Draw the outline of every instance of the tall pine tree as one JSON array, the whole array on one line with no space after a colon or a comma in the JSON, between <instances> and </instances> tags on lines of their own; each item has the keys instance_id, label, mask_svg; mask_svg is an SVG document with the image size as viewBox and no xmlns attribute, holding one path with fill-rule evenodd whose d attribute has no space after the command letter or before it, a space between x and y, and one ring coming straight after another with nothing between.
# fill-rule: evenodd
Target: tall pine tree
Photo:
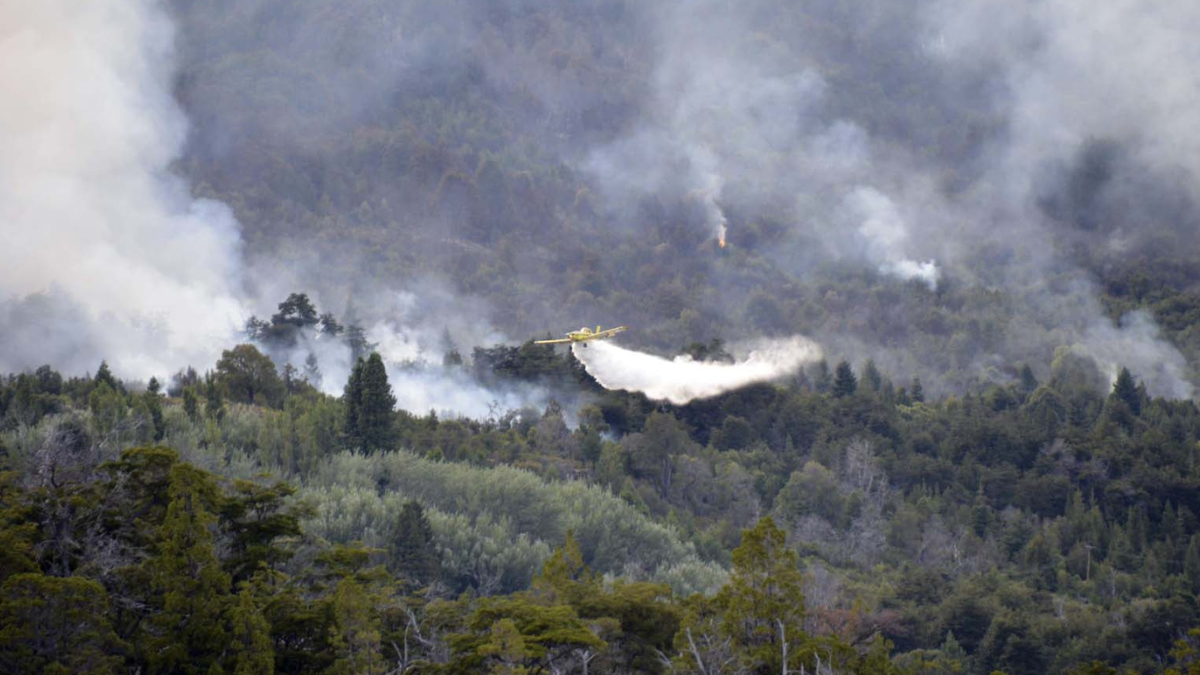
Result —
<instances>
[{"instance_id":1,"label":"tall pine tree","mask_svg":"<svg viewBox=\"0 0 1200 675\"><path fill-rule=\"evenodd\" d=\"M367 454L390 448L395 441L394 413L396 401L387 378L386 369L378 353L372 353L368 359L358 361L346 386L344 399L346 414L344 428L349 443Z\"/></svg>"},{"instance_id":2,"label":"tall pine tree","mask_svg":"<svg viewBox=\"0 0 1200 675\"><path fill-rule=\"evenodd\" d=\"M835 397L840 398L853 395L857 389L858 383L850 364L844 360L837 364L835 371L833 386L832 390Z\"/></svg>"},{"instance_id":3,"label":"tall pine tree","mask_svg":"<svg viewBox=\"0 0 1200 675\"><path fill-rule=\"evenodd\" d=\"M433 535L431 526L420 504L415 501L408 501L402 508L391 537L392 544L390 550L392 565L397 574L407 578L419 586L424 586L436 580L440 569L440 561L433 543Z\"/></svg>"},{"instance_id":4,"label":"tall pine tree","mask_svg":"<svg viewBox=\"0 0 1200 675\"><path fill-rule=\"evenodd\" d=\"M146 561L146 568L151 574L151 587L161 601L161 609L153 618L150 635L144 640L151 673L178 673L186 675L206 675L229 645L225 617L230 597L230 577L221 567L214 550L212 529L215 523L213 512L220 495L209 474L185 464L172 467L169 494L170 501L159 533L158 554Z\"/></svg>"},{"instance_id":5,"label":"tall pine tree","mask_svg":"<svg viewBox=\"0 0 1200 675\"><path fill-rule=\"evenodd\" d=\"M1136 384L1129 370L1123 367L1120 371L1113 385L1112 396L1124 402L1128 407L1134 416L1140 415L1141 409L1141 398Z\"/></svg>"}]
</instances>

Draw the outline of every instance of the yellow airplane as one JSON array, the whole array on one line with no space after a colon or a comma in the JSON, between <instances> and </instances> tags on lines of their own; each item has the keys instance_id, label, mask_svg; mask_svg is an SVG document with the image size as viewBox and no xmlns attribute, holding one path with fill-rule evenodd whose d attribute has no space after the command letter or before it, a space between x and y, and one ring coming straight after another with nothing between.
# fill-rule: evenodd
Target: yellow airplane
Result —
<instances>
[{"instance_id":1,"label":"yellow airplane","mask_svg":"<svg viewBox=\"0 0 1200 675\"><path fill-rule=\"evenodd\" d=\"M566 333L566 338L536 341L533 344L560 344L581 342L585 348L588 341L607 338L611 337L627 329L624 325L604 330L598 325L594 331L586 327Z\"/></svg>"}]
</instances>

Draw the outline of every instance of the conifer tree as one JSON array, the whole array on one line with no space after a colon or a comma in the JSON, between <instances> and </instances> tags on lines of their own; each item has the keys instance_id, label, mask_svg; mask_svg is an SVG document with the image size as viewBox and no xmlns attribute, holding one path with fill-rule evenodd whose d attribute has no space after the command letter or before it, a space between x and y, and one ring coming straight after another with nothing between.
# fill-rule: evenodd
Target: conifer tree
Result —
<instances>
[{"instance_id":1,"label":"conifer tree","mask_svg":"<svg viewBox=\"0 0 1200 675\"><path fill-rule=\"evenodd\" d=\"M106 361L102 361L93 379L93 383L98 386L101 384L106 384L115 391L121 391L123 388L117 381L113 375Z\"/></svg>"},{"instance_id":2,"label":"conifer tree","mask_svg":"<svg viewBox=\"0 0 1200 675\"><path fill-rule=\"evenodd\" d=\"M391 537L392 545L390 553L393 567L399 575L407 577L418 585L426 585L437 579L440 568L440 561L434 546L432 528L420 504L415 501L407 501L402 508Z\"/></svg>"},{"instance_id":3,"label":"conifer tree","mask_svg":"<svg viewBox=\"0 0 1200 675\"><path fill-rule=\"evenodd\" d=\"M1193 592L1200 592L1200 535L1192 535L1189 545L1184 556L1183 573Z\"/></svg>"},{"instance_id":4,"label":"conifer tree","mask_svg":"<svg viewBox=\"0 0 1200 675\"><path fill-rule=\"evenodd\" d=\"M571 604L579 604L579 584L586 585L593 580L583 560L582 552L572 531L568 531L566 541L545 561L541 574L533 581L533 588L547 597L558 602L567 602Z\"/></svg>"},{"instance_id":5,"label":"conifer tree","mask_svg":"<svg viewBox=\"0 0 1200 675\"><path fill-rule=\"evenodd\" d=\"M1113 385L1112 396L1120 400L1126 404L1134 416L1140 415L1141 411L1141 398L1139 394L1137 385L1134 380L1130 372L1127 368L1122 367Z\"/></svg>"},{"instance_id":6,"label":"conifer tree","mask_svg":"<svg viewBox=\"0 0 1200 675\"><path fill-rule=\"evenodd\" d=\"M344 390L343 400L344 404L344 414L343 431L349 444L353 447L361 444L361 434L359 424L359 403L361 399L362 385L363 361L359 358L353 369Z\"/></svg>"},{"instance_id":7,"label":"conifer tree","mask_svg":"<svg viewBox=\"0 0 1200 675\"><path fill-rule=\"evenodd\" d=\"M269 624L264 617L252 590L252 584L244 583L230 611L231 640L230 647L234 675L271 675L274 671L274 656Z\"/></svg>"},{"instance_id":8,"label":"conifer tree","mask_svg":"<svg viewBox=\"0 0 1200 675\"><path fill-rule=\"evenodd\" d=\"M186 387L182 393L184 411L190 421L194 423L199 420L199 402L194 387Z\"/></svg>"},{"instance_id":9,"label":"conifer tree","mask_svg":"<svg viewBox=\"0 0 1200 675\"><path fill-rule=\"evenodd\" d=\"M209 672L226 648L229 635L224 620L229 601L230 577L221 567L214 550L212 528L216 521L211 512L218 498L218 490L209 475L189 465L179 464L171 469L168 508L159 532L158 553L144 563L151 576L151 587L159 598L161 609L152 619L153 630L145 640L147 658L151 673L182 673L186 675L202 675Z\"/></svg>"},{"instance_id":10,"label":"conifer tree","mask_svg":"<svg viewBox=\"0 0 1200 675\"><path fill-rule=\"evenodd\" d=\"M369 342L366 336L365 330L360 326L351 322L345 329L344 340L345 344L351 349L351 358L356 362L361 359L369 351L375 347L374 343Z\"/></svg>"},{"instance_id":11,"label":"conifer tree","mask_svg":"<svg viewBox=\"0 0 1200 675\"><path fill-rule=\"evenodd\" d=\"M142 398L150 417L150 421L153 427L153 439L156 441L161 441L165 435L165 423L161 400L157 392L157 387L150 387L144 394ZM151 379L152 384L157 384L156 380Z\"/></svg>"},{"instance_id":12,"label":"conifer tree","mask_svg":"<svg viewBox=\"0 0 1200 675\"><path fill-rule=\"evenodd\" d=\"M380 675L384 672L379 619L373 608L370 595L364 587L352 578L344 578L339 582L334 595L333 610L335 624L330 637L330 643L338 657L329 671L330 675Z\"/></svg>"},{"instance_id":13,"label":"conifer tree","mask_svg":"<svg viewBox=\"0 0 1200 675\"><path fill-rule=\"evenodd\" d=\"M361 379L361 387L357 404L357 423L360 446L365 454L390 448L395 438L394 427L394 412L397 400L393 394L382 359L378 353L373 353L363 364Z\"/></svg>"},{"instance_id":14,"label":"conifer tree","mask_svg":"<svg viewBox=\"0 0 1200 675\"><path fill-rule=\"evenodd\" d=\"M205 397L206 401L205 414L208 419L219 422L224 418L224 401L221 388L214 377L209 373L205 379Z\"/></svg>"},{"instance_id":15,"label":"conifer tree","mask_svg":"<svg viewBox=\"0 0 1200 675\"><path fill-rule=\"evenodd\" d=\"M838 398L850 396L856 392L858 384L857 380L850 365L847 361L843 360L836 366L832 390L834 396Z\"/></svg>"},{"instance_id":16,"label":"conifer tree","mask_svg":"<svg viewBox=\"0 0 1200 675\"><path fill-rule=\"evenodd\" d=\"M784 643L788 644L791 657L797 656L799 646L807 639L802 629L805 609L801 575L797 565L797 554L786 546L786 536L769 516L760 519L754 528L744 531L741 545L733 551L733 571L729 581L722 589L715 600L722 615L721 630L745 653L748 669L759 672L782 672Z\"/></svg>"},{"instance_id":17,"label":"conifer tree","mask_svg":"<svg viewBox=\"0 0 1200 675\"><path fill-rule=\"evenodd\" d=\"M865 364L863 370L863 382L873 394L881 391L883 386L883 377L873 359L868 359Z\"/></svg>"},{"instance_id":18,"label":"conifer tree","mask_svg":"<svg viewBox=\"0 0 1200 675\"><path fill-rule=\"evenodd\" d=\"M1037 389L1039 384L1031 368L1028 364L1024 364L1021 369L1019 374L1021 391L1027 396Z\"/></svg>"},{"instance_id":19,"label":"conifer tree","mask_svg":"<svg viewBox=\"0 0 1200 675\"><path fill-rule=\"evenodd\" d=\"M913 402L918 403L924 402L925 398L922 385L920 379L915 376L911 384L910 397Z\"/></svg>"}]
</instances>

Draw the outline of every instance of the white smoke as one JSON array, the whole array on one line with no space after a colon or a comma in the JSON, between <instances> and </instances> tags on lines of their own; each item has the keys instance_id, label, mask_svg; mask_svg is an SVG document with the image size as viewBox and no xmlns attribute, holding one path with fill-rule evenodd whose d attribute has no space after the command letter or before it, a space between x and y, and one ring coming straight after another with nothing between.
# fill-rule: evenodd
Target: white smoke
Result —
<instances>
[{"instance_id":1,"label":"white smoke","mask_svg":"<svg viewBox=\"0 0 1200 675\"><path fill-rule=\"evenodd\" d=\"M1184 2L1159 3L1151 6L1129 0L1116 0L1099 5L1081 0L986 0L967 4L935 0L926 10L925 22L937 37L929 48L933 57L958 67L984 67L1000 73L1005 86L992 93L1009 118L1004 139L989 157L987 174L970 197L1004 215L1005 231L994 236L1018 244L1023 257L1047 257L1034 271L1033 286L1040 286L1061 253L1037 204L1047 168L1079 155L1088 145L1100 140L1122 149L1142 174L1158 179L1179 177L1182 185L1194 186L1200 174L1200 139L1194 131L1200 123L1199 87L1194 64L1200 57L1200 45L1190 27L1200 25L1200 4ZM1071 294L1057 298L1042 290L1036 304L1052 308L1062 324L1077 327L1071 338L1079 342L1111 378L1124 365L1155 395L1185 398L1194 395L1184 355L1161 336L1151 314L1140 311L1125 315L1117 323L1107 317L1092 285L1073 285ZM1165 207L1136 189L1122 196L1132 216L1110 233L1088 233L1094 237L1108 237L1107 247L1115 251L1129 247L1131 234L1154 236L1154 212ZM1126 174L1113 181L1137 186ZM1195 187L1187 188L1194 201Z\"/></svg>"},{"instance_id":2,"label":"white smoke","mask_svg":"<svg viewBox=\"0 0 1200 675\"><path fill-rule=\"evenodd\" d=\"M468 370L461 366L442 364L443 355L428 331L379 324L368 330L367 336L383 359L387 367L389 380L397 399L397 407L418 414L435 411L444 416L465 416L477 419L486 419L498 413L532 406L541 409L549 404L551 397L544 389L531 385L515 385L502 389L485 386L473 378ZM488 330L474 337L490 344L504 341L502 336ZM349 376L349 362L344 377L335 381L344 383ZM328 393L340 394L340 389Z\"/></svg>"},{"instance_id":3,"label":"white smoke","mask_svg":"<svg viewBox=\"0 0 1200 675\"><path fill-rule=\"evenodd\" d=\"M1001 69L1006 80L1008 104L1012 114L1007 171L1026 176L1049 156L1066 156L1090 139L1105 138L1131 142L1141 159L1154 166L1188 170L1193 177L1200 176L1200 140L1195 132L1200 120L1194 63L1200 58L1200 43L1193 38L1200 21L1200 4L1189 2L1140 3L1133 0L1109 0L1101 5L1083 0L985 0L969 3L936 0L927 11L928 24L938 37L933 53L949 62L964 64L980 63Z\"/></svg>"},{"instance_id":4,"label":"white smoke","mask_svg":"<svg viewBox=\"0 0 1200 675\"><path fill-rule=\"evenodd\" d=\"M45 363L70 373L83 373L107 359L121 378L163 377L189 364L208 369L234 343L252 307L264 305L246 296L239 227L226 205L192 197L185 182L170 173L187 137L188 123L172 95L174 26L160 4L151 0L97 0L85 3L0 1L0 60L12 67L0 69L0 237L0 326L0 371L14 371ZM489 391L460 369L444 367L432 336L397 321L369 322L367 335L385 358L400 407L422 413L433 409L482 417L495 408L517 408L547 399L540 391ZM309 354L317 357L322 391L339 396L352 368L350 349L340 340L306 334L294 348L272 356L303 374ZM305 280L271 271L255 282L261 294L281 296ZM463 334L472 317L463 316L454 333ZM472 336L497 337L472 325ZM397 308L411 312L413 302Z\"/></svg>"},{"instance_id":5,"label":"white smoke","mask_svg":"<svg viewBox=\"0 0 1200 675\"><path fill-rule=\"evenodd\" d=\"M60 311L25 313L25 323L7 325L0 346L0 369L18 369L63 354L65 341L108 358L123 376L163 375L183 363L212 363L245 315L238 297L241 269L239 228L224 204L193 199L184 184L169 174L169 164L178 157L186 134L186 122L171 94L173 28L164 11L152 0L97 0L86 2L0 0L0 89L0 252L0 298L7 314L52 302ZM48 302L17 299L44 292ZM85 314L63 322L67 309Z\"/></svg>"},{"instance_id":6,"label":"white smoke","mask_svg":"<svg viewBox=\"0 0 1200 675\"><path fill-rule=\"evenodd\" d=\"M1185 358L1163 338L1152 316L1144 310L1137 310L1124 315L1117 324L1105 319L1098 319L1085 332L1081 341L1093 359L1111 382L1115 382L1120 368L1125 366L1144 384L1150 395L1182 399L1192 398L1195 393L1194 387L1187 379L1187 363Z\"/></svg>"},{"instance_id":7,"label":"white smoke","mask_svg":"<svg viewBox=\"0 0 1200 675\"><path fill-rule=\"evenodd\" d=\"M803 365L821 358L822 352L817 344L806 338L797 336L785 339L765 340L753 345L746 354L734 363L698 362L685 355L670 359L623 348L608 342L597 341L573 345L573 352L593 377L607 389L641 392L651 399L668 401L679 406L694 400L708 398L756 383L773 380L795 372Z\"/></svg>"},{"instance_id":8,"label":"white smoke","mask_svg":"<svg viewBox=\"0 0 1200 675\"><path fill-rule=\"evenodd\" d=\"M916 279L927 285L931 290L935 290L939 279L939 271L934 261L919 262L905 256L904 251L908 244L909 230L895 203L886 195L871 187L858 187L847 197L847 206L860 221L859 232L867 241L867 255L877 263L881 272L906 280Z\"/></svg>"}]
</instances>

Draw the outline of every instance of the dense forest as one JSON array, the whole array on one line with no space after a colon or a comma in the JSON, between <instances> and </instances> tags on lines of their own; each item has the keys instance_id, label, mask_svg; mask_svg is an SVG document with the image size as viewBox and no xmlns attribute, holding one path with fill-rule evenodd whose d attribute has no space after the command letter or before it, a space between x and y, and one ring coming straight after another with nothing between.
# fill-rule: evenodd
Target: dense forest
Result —
<instances>
[{"instance_id":1,"label":"dense forest","mask_svg":"<svg viewBox=\"0 0 1200 675\"><path fill-rule=\"evenodd\" d=\"M893 0L690 0L661 4L611 0L109 0L0 3L0 60L38 67L0 70L0 673L23 674L628 675L1200 675L1200 212L1195 3ZM675 398L603 379L589 356L614 343L649 375L745 372L766 347L790 341L808 349L788 367ZM534 341L593 325L629 327L614 342L559 348Z\"/></svg>"},{"instance_id":2,"label":"dense forest","mask_svg":"<svg viewBox=\"0 0 1200 675\"><path fill-rule=\"evenodd\" d=\"M683 406L656 404L637 394L599 390L571 358L534 344L481 350L463 367L488 368L490 377L570 381L590 396L572 430L558 405L476 420L399 412L378 354L361 358L340 398L321 394L300 374L282 376L257 346L245 344L229 349L205 376L181 370L168 386L120 381L105 364L91 378L64 377L49 367L2 380L4 551L0 654L7 672L605 672L767 672L870 673L1166 673L1195 669L1200 620L1200 413L1192 403L1153 398L1124 370L1106 395L1095 391L1091 362L1062 353L1043 383L1026 367L1019 383L958 397L928 400L918 379L899 386L874 364L816 364L788 383L759 385ZM719 345L692 345L702 357L723 358Z\"/></svg>"},{"instance_id":3,"label":"dense forest","mask_svg":"<svg viewBox=\"0 0 1200 675\"><path fill-rule=\"evenodd\" d=\"M179 167L200 194L229 204L241 223L250 265L261 276L292 278L331 307L401 313L386 299L391 288L411 289L443 308L410 310L405 321L461 326L444 305L457 305L516 340L580 323L635 326L626 341L667 352L691 341L805 333L819 340L835 359L873 360L903 378L921 377L930 394L943 395L1016 380L1021 363L1045 380L1058 346L1086 349L1111 378L1125 364L1158 395L1185 396L1198 378L1200 299L1192 234L1200 209L1175 161L1165 170L1144 166L1135 141L1085 130L1079 148L1016 177L986 175L997 145L1016 142L1010 114L994 90L1003 87L1004 71L940 61L921 49L923 3L751 2L741 9L702 1L659 12L621 2L389 3L359 0L290 13L281 3L226 0L219 12L202 3L179 2L181 69L175 92L194 125ZM939 261L937 285L888 272L893 239ZM935 182L939 194L914 198L921 204L844 223L864 194L919 192ZM1000 182L1025 192L1032 213L1015 218L1011 204L982 211L974 183ZM661 101L664 78L687 97L704 84L734 92L686 105ZM712 152L723 167L719 205L702 157ZM658 117L684 115L699 130L658 129ZM714 238L713 205L728 226L729 246L721 249ZM842 133L868 138L866 149L833 153L819 148L851 144ZM860 151L872 155L869 164L846 175L837 172ZM711 40L700 46L684 41L693 32ZM823 82L811 93L795 77Z\"/></svg>"}]
</instances>

